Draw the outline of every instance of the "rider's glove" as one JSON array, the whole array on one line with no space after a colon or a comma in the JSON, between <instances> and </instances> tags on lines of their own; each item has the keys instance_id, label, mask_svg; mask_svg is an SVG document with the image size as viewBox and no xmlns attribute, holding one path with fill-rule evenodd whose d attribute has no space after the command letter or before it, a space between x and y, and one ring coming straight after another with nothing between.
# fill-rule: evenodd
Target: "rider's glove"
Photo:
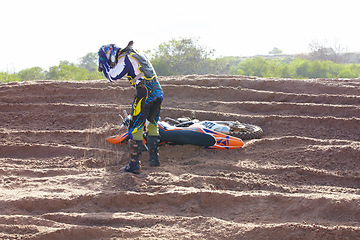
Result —
<instances>
[{"instance_id":1,"label":"rider's glove","mask_svg":"<svg viewBox=\"0 0 360 240\"><path fill-rule=\"evenodd\" d=\"M110 64L109 59L108 59L106 54L105 53L102 48L100 48L98 53L99 57L99 67L101 66L102 69L102 65L106 64L106 62L109 66ZM100 71L100 68L99 69Z\"/></svg>"}]
</instances>

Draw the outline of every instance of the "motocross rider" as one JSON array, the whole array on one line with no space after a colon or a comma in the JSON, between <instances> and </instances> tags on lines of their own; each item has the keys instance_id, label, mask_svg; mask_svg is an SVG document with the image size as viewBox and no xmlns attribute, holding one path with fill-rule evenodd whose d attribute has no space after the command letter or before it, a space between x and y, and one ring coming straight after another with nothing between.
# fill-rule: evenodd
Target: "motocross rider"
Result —
<instances>
[{"instance_id":1,"label":"motocross rider","mask_svg":"<svg viewBox=\"0 0 360 240\"><path fill-rule=\"evenodd\" d=\"M133 49L133 41L130 41L127 47L122 49L114 44L105 45L100 48L98 53L99 57L99 71L103 73L110 82L120 79L125 75L136 90L136 94L132 106L131 117L128 132L130 137L129 144L131 151L129 164L121 170L133 173L139 173L141 170L141 164L140 159L142 151L143 141L143 133L146 120L150 121L146 127L148 132L147 141L147 145L149 153L149 166L156 167L160 165L158 154L159 141L160 141L158 125L159 116L163 99L163 92L161 87L156 78L156 73L148 59Z\"/></svg>"}]
</instances>

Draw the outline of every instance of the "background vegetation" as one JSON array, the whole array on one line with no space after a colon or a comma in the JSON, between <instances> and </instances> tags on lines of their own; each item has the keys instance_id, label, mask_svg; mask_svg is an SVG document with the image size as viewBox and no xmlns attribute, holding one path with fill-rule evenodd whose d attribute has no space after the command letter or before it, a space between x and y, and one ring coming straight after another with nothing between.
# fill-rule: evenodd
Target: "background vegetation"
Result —
<instances>
[{"instance_id":1,"label":"background vegetation","mask_svg":"<svg viewBox=\"0 0 360 240\"><path fill-rule=\"evenodd\" d=\"M146 51L146 52L159 76L199 74L224 74L266 77L289 78L297 79L310 78L360 78L360 53L347 53L339 46L330 47L325 44L317 43L312 43L308 46L311 50L309 54L296 55L282 55L282 51L275 47L270 51L268 55L252 57L248 58L244 57L221 57L213 59L214 49L209 49L199 44L197 39L189 38L182 38L178 40L173 39L166 43L160 44L156 49ZM35 80L89 80L104 79L103 74L97 71L97 64L98 58L97 53L89 53L81 58L77 64L66 61L61 61L58 66L52 66L47 70L37 67L22 70L17 73L0 72L0 81L5 82Z\"/></svg>"}]
</instances>

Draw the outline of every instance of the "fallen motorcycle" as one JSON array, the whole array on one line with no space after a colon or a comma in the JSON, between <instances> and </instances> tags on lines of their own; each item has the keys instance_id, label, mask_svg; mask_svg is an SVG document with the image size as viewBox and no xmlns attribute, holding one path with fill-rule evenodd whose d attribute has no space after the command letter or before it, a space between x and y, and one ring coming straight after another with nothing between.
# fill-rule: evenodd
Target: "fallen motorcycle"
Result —
<instances>
[{"instance_id":1,"label":"fallen motorcycle","mask_svg":"<svg viewBox=\"0 0 360 240\"><path fill-rule=\"evenodd\" d=\"M200 121L196 119L182 118L173 119L168 117L163 121L159 120L160 145L166 143L176 145L183 145L188 144L192 145L203 146L209 149L236 149L244 146L243 140L247 140L251 139L260 138L264 131L258 126L252 124L242 123L235 121ZM122 145L127 144L130 137L127 132L119 136L108 138L105 140L112 144L118 144ZM126 113L127 112L123 110L124 118L120 115L122 117L123 121L120 126L123 127L129 125L131 116ZM144 145L146 148L146 131L144 131Z\"/></svg>"}]
</instances>

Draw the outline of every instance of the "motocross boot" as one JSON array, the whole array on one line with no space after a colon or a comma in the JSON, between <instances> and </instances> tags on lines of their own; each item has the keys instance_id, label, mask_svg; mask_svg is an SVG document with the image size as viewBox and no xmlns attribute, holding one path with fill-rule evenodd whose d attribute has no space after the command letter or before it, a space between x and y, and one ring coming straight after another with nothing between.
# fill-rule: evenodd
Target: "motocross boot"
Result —
<instances>
[{"instance_id":1,"label":"motocross boot","mask_svg":"<svg viewBox=\"0 0 360 240\"><path fill-rule=\"evenodd\" d=\"M156 167L160 166L160 162L158 156L159 144L160 140L160 136L148 136L147 139L147 145L149 153L149 163L151 167Z\"/></svg>"},{"instance_id":2,"label":"motocross boot","mask_svg":"<svg viewBox=\"0 0 360 240\"><path fill-rule=\"evenodd\" d=\"M141 140L134 140L130 139L129 141L130 151L130 162L123 170L127 172L130 172L136 174L140 173L141 169L141 164L140 159L142 151L142 147L143 143Z\"/></svg>"}]
</instances>

